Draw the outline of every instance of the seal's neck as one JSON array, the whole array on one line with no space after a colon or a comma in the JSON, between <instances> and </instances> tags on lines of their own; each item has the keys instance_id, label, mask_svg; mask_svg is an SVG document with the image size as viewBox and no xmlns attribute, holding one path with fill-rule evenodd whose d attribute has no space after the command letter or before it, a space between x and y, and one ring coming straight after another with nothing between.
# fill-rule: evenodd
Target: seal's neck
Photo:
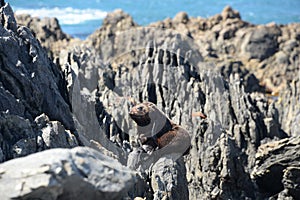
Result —
<instances>
[{"instance_id":1,"label":"seal's neck","mask_svg":"<svg viewBox=\"0 0 300 200\"><path fill-rule=\"evenodd\" d=\"M152 122L146 126L139 126L138 124L137 128L138 134L142 134L148 137L154 137L158 138L160 137L167 132L171 130L172 130L172 125L173 125L169 119L166 119L165 122L166 123L162 126L159 125L159 123L158 121L156 125L155 122Z\"/></svg>"},{"instance_id":2,"label":"seal's neck","mask_svg":"<svg viewBox=\"0 0 300 200\"><path fill-rule=\"evenodd\" d=\"M171 130L172 130L172 122L171 124L170 120L166 120L166 122L163 128L157 133L156 134L154 133L152 134L155 134L156 139L157 138L161 137L162 135Z\"/></svg>"},{"instance_id":3,"label":"seal's neck","mask_svg":"<svg viewBox=\"0 0 300 200\"><path fill-rule=\"evenodd\" d=\"M135 120L135 121L139 127L144 127L148 126L151 122L151 119L147 116L146 117L140 118L137 120Z\"/></svg>"}]
</instances>

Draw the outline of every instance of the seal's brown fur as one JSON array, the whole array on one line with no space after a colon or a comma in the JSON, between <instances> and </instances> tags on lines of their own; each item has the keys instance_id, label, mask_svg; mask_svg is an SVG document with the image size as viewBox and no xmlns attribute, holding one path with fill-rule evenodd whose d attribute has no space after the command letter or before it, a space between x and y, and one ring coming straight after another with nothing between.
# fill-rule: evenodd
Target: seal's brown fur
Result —
<instances>
[{"instance_id":1,"label":"seal's brown fur","mask_svg":"<svg viewBox=\"0 0 300 200\"><path fill-rule=\"evenodd\" d=\"M189 148L190 144L190 137L187 131L183 128L173 122L160 110L159 110L155 104L149 102L145 102L137 105L132 108L130 112L130 116L137 124L137 131L142 145L146 145L151 146L153 150L162 149L164 153L170 154L171 153L183 153Z\"/></svg>"}]
</instances>

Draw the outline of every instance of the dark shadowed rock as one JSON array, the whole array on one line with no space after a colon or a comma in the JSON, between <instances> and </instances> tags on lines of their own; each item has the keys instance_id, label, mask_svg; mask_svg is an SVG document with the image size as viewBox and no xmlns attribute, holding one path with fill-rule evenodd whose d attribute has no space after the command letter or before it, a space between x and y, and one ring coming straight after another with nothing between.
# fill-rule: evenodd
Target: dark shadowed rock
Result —
<instances>
[{"instance_id":1,"label":"dark shadowed rock","mask_svg":"<svg viewBox=\"0 0 300 200\"><path fill-rule=\"evenodd\" d=\"M300 170L299 165L295 167L293 166L288 167L284 170L283 181L282 180L285 191L284 189L285 194L285 198L291 197L295 199L297 199L300 195L300 187L299 189L300 182L299 178L300 174Z\"/></svg>"},{"instance_id":2,"label":"dark shadowed rock","mask_svg":"<svg viewBox=\"0 0 300 200\"><path fill-rule=\"evenodd\" d=\"M31 155L27 157L17 159L6 162L0 165L0 183L6 187L0 187L1 195L1 199L33 199L35 198L48 200L49 199L120 199L126 196L126 192L131 188L135 181L133 172L124 167L116 161L92 149L84 147L79 147L71 150L63 149L54 149Z\"/></svg>"},{"instance_id":3,"label":"dark shadowed rock","mask_svg":"<svg viewBox=\"0 0 300 200\"><path fill-rule=\"evenodd\" d=\"M240 61L226 61L223 63L218 63L218 67L220 67L220 69L221 75L225 78L223 79L229 80L230 76L236 74L238 74L244 87L246 92L250 92L250 93L255 91L262 92L264 91L264 89L261 85L260 87L259 81L256 76L248 70L244 68L244 64Z\"/></svg>"},{"instance_id":4,"label":"dark shadowed rock","mask_svg":"<svg viewBox=\"0 0 300 200\"><path fill-rule=\"evenodd\" d=\"M1 134L0 132L1 142L1 150L3 154L1 162L15 158L23 156L28 155L35 152L37 148L36 135L33 129L29 120L25 120L25 119L16 115L12 115L4 113L0 113L0 126Z\"/></svg>"},{"instance_id":5,"label":"dark shadowed rock","mask_svg":"<svg viewBox=\"0 0 300 200\"><path fill-rule=\"evenodd\" d=\"M271 56L277 51L278 47L278 43L277 38L281 35L281 31L279 27L275 26L265 27L267 26L261 26L263 27L258 27L248 32L248 33L245 37L244 41L242 45L242 51L248 58L253 59L257 59L262 60L267 58Z\"/></svg>"},{"instance_id":6,"label":"dark shadowed rock","mask_svg":"<svg viewBox=\"0 0 300 200\"><path fill-rule=\"evenodd\" d=\"M17 28L17 25L16 20L15 20L13 11L8 3L2 2L1 1L1 6L0 11L2 14L0 18L2 26L8 30L10 30L14 32L16 32Z\"/></svg>"},{"instance_id":7,"label":"dark shadowed rock","mask_svg":"<svg viewBox=\"0 0 300 200\"><path fill-rule=\"evenodd\" d=\"M57 66L53 64L47 56L47 52L41 47L39 43L34 37L29 29L23 26L17 27L12 12L4 11L10 8L7 3L6 6L1 8L2 14L4 18L2 26L2 35L7 36L1 38L0 42L1 44L0 52L1 72L0 79L2 88L16 99L17 104L23 104L24 108L24 112L19 114L20 116L33 120L35 117L44 112L52 119L59 120L69 129L74 128L73 123L68 102L64 88L64 81L62 75ZM20 111L14 111L14 108L11 106L13 114ZM15 107L20 108L20 105Z\"/></svg>"},{"instance_id":8,"label":"dark shadowed rock","mask_svg":"<svg viewBox=\"0 0 300 200\"><path fill-rule=\"evenodd\" d=\"M65 130L64 126L60 122L56 121L50 121L48 117L44 114L36 118L34 122L30 122L29 120L19 116L7 113L0 113L0 138L1 144L0 148L3 155L0 161L3 162L11 159L20 157L24 156L40 151L51 148L69 148L73 147L78 146L78 142L76 138L69 130Z\"/></svg>"},{"instance_id":9,"label":"dark shadowed rock","mask_svg":"<svg viewBox=\"0 0 300 200\"><path fill-rule=\"evenodd\" d=\"M256 182L260 191L265 197L269 197L278 194L282 191L287 191L287 195L288 194L294 198L299 194L299 187L296 185L299 184L299 180L295 179L295 175L299 174L300 150L300 139L299 135L296 137L290 138L264 144L260 146L256 155L256 163L251 175Z\"/></svg>"},{"instance_id":10,"label":"dark shadowed rock","mask_svg":"<svg viewBox=\"0 0 300 200\"><path fill-rule=\"evenodd\" d=\"M4 4L6 5L0 8L1 16L0 32L2 37L0 37L0 94L1 130L0 134L1 142L2 161L30 154L35 152L54 147L72 147L77 146L79 142L74 136L76 133L65 85L65 81L59 68L48 58L47 53L41 46L30 30L26 27L17 25L15 18L9 4ZM45 122L45 126L39 125L39 122L33 122L40 114L44 114L48 120Z\"/></svg>"}]
</instances>

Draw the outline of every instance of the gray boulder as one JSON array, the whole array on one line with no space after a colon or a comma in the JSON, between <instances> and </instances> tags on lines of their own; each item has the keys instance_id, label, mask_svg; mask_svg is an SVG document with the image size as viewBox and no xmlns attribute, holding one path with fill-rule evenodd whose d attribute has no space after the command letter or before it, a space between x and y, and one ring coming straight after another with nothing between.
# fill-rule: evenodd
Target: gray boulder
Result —
<instances>
[{"instance_id":1,"label":"gray boulder","mask_svg":"<svg viewBox=\"0 0 300 200\"><path fill-rule=\"evenodd\" d=\"M262 60L267 58L273 55L278 49L279 45L277 40L280 35L281 35L281 31L279 27L275 26L268 27L264 26L260 27L257 27L253 29L247 33L244 40L242 44L242 51L248 58L253 59L257 59Z\"/></svg>"},{"instance_id":2,"label":"gray boulder","mask_svg":"<svg viewBox=\"0 0 300 200\"><path fill-rule=\"evenodd\" d=\"M1 199L35 199L35 198L47 200L64 199L120 199L127 196L126 192L131 188L135 181L135 176L133 172L126 168L116 161L92 149L85 147L78 147L70 150L66 149L54 149L38 153L25 157L8 161L0 165L0 193Z\"/></svg>"},{"instance_id":3,"label":"gray boulder","mask_svg":"<svg viewBox=\"0 0 300 200\"><path fill-rule=\"evenodd\" d=\"M157 200L164 199L178 199L185 200L189 199L188 184L186 180L186 171L184 165L184 161L182 157L176 161L172 158L172 154L171 156L162 157L152 166L151 171L151 187L153 191L153 199Z\"/></svg>"},{"instance_id":4,"label":"gray boulder","mask_svg":"<svg viewBox=\"0 0 300 200\"><path fill-rule=\"evenodd\" d=\"M0 113L0 140L1 144L0 149L0 163L11 159L20 157L24 156L40 151L51 148L70 148L78 146L78 142L75 136L70 131L65 129L61 123L57 121L50 121L48 117L44 114L40 115L32 122L17 115L6 113Z\"/></svg>"}]
</instances>

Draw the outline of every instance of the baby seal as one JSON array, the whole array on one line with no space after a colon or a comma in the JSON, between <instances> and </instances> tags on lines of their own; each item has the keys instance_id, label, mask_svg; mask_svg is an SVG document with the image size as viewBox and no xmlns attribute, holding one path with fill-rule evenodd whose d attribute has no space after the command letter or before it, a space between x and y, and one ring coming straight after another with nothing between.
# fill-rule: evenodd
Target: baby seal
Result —
<instances>
[{"instance_id":1,"label":"baby seal","mask_svg":"<svg viewBox=\"0 0 300 200\"><path fill-rule=\"evenodd\" d=\"M185 129L171 121L162 111L158 109L156 105L150 102L146 102L135 105L131 110L129 114L132 119L136 122L137 126L137 130L139 141L144 151L150 154L154 153L160 157L163 155L176 153L182 155L189 149L190 145L190 138L189 134Z\"/></svg>"}]
</instances>

